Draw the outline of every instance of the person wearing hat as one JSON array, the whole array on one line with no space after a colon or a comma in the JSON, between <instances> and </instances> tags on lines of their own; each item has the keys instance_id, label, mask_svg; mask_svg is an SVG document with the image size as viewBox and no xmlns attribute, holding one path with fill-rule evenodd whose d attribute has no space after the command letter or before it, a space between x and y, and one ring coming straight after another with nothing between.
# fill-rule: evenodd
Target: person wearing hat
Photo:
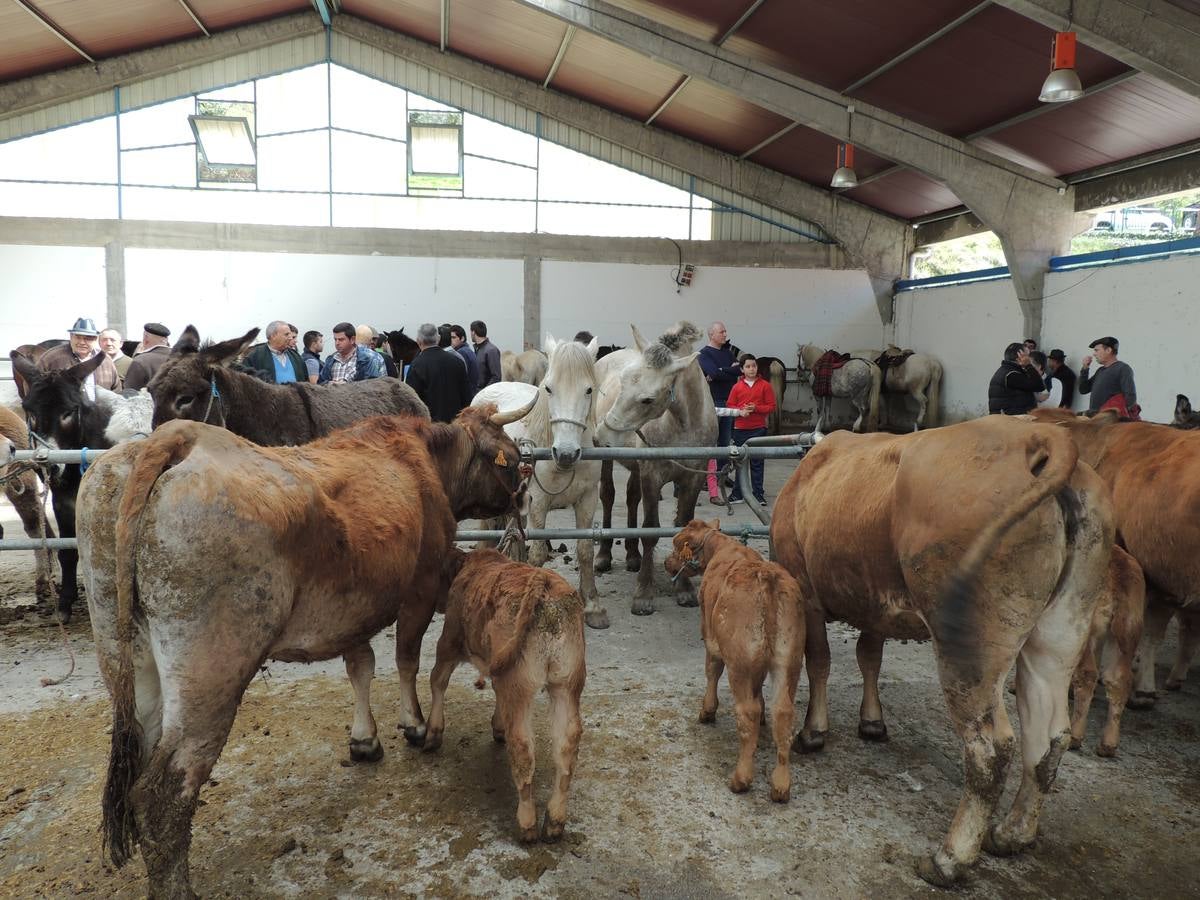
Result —
<instances>
[{"instance_id":1,"label":"person wearing hat","mask_svg":"<svg viewBox=\"0 0 1200 900\"><path fill-rule=\"evenodd\" d=\"M147 386L156 372L170 356L170 349L166 342L171 332L166 326L159 323L152 322L144 324L141 346L134 356L125 378L125 389L139 390Z\"/></svg>"},{"instance_id":2,"label":"person wearing hat","mask_svg":"<svg viewBox=\"0 0 1200 900\"><path fill-rule=\"evenodd\" d=\"M1090 354L1083 357L1078 383L1080 393L1089 395L1089 414L1094 414L1107 406L1116 408L1127 417L1136 418L1141 409L1137 404L1133 370L1129 365L1117 359L1119 343L1115 337L1106 336L1092 341L1090 347L1100 368L1094 377L1090 375L1090 367L1094 357ZM1121 401L1113 400L1117 395L1121 395Z\"/></svg>"},{"instance_id":3,"label":"person wearing hat","mask_svg":"<svg viewBox=\"0 0 1200 900\"><path fill-rule=\"evenodd\" d=\"M1076 375L1065 363L1065 354L1063 350L1055 347L1047 356L1047 386L1050 387L1050 381L1057 380L1061 385L1061 401L1057 406L1064 409L1072 409L1076 384Z\"/></svg>"},{"instance_id":4,"label":"person wearing hat","mask_svg":"<svg viewBox=\"0 0 1200 900\"><path fill-rule=\"evenodd\" d=\"M90 359L99 353L99 331L91 318L79 317L69 331L69 340L67 344L47 351L38 362L38 367L43 371L55 371L68 369ZM116 391L121 389L121 377L112 361L106 357L103 362L85 379L84 386L90 399L94 400L96 386Z\"/></svg>"}]
</instances>

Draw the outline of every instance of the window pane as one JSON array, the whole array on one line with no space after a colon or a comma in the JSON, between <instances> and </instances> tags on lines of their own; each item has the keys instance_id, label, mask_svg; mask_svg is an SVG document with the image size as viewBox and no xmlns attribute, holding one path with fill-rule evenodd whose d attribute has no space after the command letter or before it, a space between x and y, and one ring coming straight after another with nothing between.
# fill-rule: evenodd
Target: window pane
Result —
<instances>
[{"instance_id":1,"label":"window pane","mask_svg":"<svg viewBox=\"0 0 1200 900\"><path fill-rule=\"evenodd\" d=\"M121 145L123 149L193 142L194 138L187 116L195 114L195 101L191 96L178 100L147 107L130 112L122 112L120 117Z\"/></svg>"},{"instance_id":2,"label":"window pane","mask_svg":"<svg viewBox=\"0 0 1200 900\"><path fill-rule=\"evenodd\" d=\"M610 202L637 204L670 205L689 207L689 193L543 140L541 144L540 163L540 195L541 199Z\"/></svg>"},{"instance_id":3,"label":"window pane","mask_svg":"<svg viewBox=\"0 0 1200 900\"><path fill-rule=\"evenodd\" d=\"M412 172L420 174L434 174L457 175L460 170L459 147L459 129L451 127L414 126L410 130Z\"/></svg>"},{"instance_id":4,"label":"window pane","mask_svg":"<svg viewBox=\"0 0 1200 900\"><path fill-rule=\"evenodd\" d=\"M534 203L526 201L473 200L467 199L421 197L334 196L334 225L342 226L523 232L532 232L534 228Z\"/></svg>"},{"instance_id":5,"label":"window pane","mask_svg":"<svg viewBox=\"0 0 1200 900\"><path fill-rule=\"evenodd\" d=\"M0 207L6 216L81 218L117 218L117 187L85 185L57 184L25 184L0 182Z\"/></svg>"},{"instance_id":6,"label":"window pane","mask_svg":"<svg viewBox=\"0 0 1200 900\"><path fill-rule=\"evenodd\" d=\"M164 188L125 188L123 195L124 217L145 219L292 225L327 225L329 218L328 194L280 194L254 191L175 190Z\"/></svg>"},{"instance_id":7,"label":"window pane","mask_svg":"<svg viewBox=\"0 0 1200 900\"><path fill-rule=\"evenodd\" d=\"M186 146L148 150L128 151L122 152L122 180L124 184L190 187L196 187L196 150L190 145Z\"/></svg>"},{"instance_id":8,"label":"window pane","mask_svg":"<svg viewBox=\"0 0 1200 900\"><path fill-rule=\"evenodd\" d=\"M482 156L533 166L537 164L537 138L533 136L467 113L464 117L464 153Z\"/></svg>"},{"instance_id":9,"label":"window pane","mask_svg":"<svg viewBox=\"0 0 1200 900\"><path fill-rule=\"evenodd\" d=\"M407 117L406 94L404 90L335 65L331 70L332 104L333 126L403 140L407 132Z\"/></svg>"},{"instance_id":10,"label":"window pane","mask_svg":"<svg viewBox=\"0 0 1200 900\"><path fill-rule=\"evenodd\" d=\"M256 158L253 138L250 132L248 119L240 117L192 116L190 120L204 161L210 165L253 165Z\"/></svg>"},{"instance_id":11,"label":"window pane","mask_svg":"<svg viewBox=\"0 0 1200 900\"><path fill-rule=\"evenodd\" d=\"M105 118L0 144L0 177L9 179L116 183L116 120L114 115Z\"/></svg>"},{"instance_id":12,"label":"window pane","mask_svg":"<svg viewBox=\"0 0 1200 900\"><path fill-rule=\"evenodd\" d=\"M712 226L713 216L712 211L713 201L697 196L693 200L693 207L691 219L692 225L690 240L713 240Z\"/></svg>"},{"instance_id":13,"label":"window pane","mask_svg":"<svg viewBox=\"0 0 1200 900\"><path fill-rule=\"evenodd\" d=\"M340 192L374 192L392 194L406 194L406 145L402 143L366 137L360 135L333 131L333 190Z\"/></svg>"},{"instance_id":14,"label":"window pane","mask_svg":"<svg viewBox=\"0 0 1200 900\"><path fill-rule=\"evenodd\" d=\"M631 236L688 238L689 210L657 207L639 207L541 202L538 209L538 231L548 233L605 236Z\"/></svg>"},{"instance_id":15,"label":"window pane","mask_svg":"<svg viewBox=\"0 0 1200 900\"><path fill-rule=\"evenodd\" d=\"M263 135L275 133L325 127L328 122L328 101L325 63L257 81L256 102L258 117L257 133Z\"/></svg>"},{"instance_id":16,"label":"window pane","mask_svg":"<svg viewBox=\"0 0 1200 900\"><path fill-rule=\"evenodd\" d=\"M537 176L536 170L514 165L510 165L468 156L464 158L464 195L473 197L535 199Z\"/></svg>"},{"instance_id":17,"label":"window pane","mask_svg":"<svg viewBox=\"0 0 1200 900\"><path fill-rule=\"evenodd\" d=\"M329 187L329 175L328 136L326 130L275 137L260 137L258 144L258 184L260 189L283 190L304 190L327 191Z\"/></svg>"}]
</instances>

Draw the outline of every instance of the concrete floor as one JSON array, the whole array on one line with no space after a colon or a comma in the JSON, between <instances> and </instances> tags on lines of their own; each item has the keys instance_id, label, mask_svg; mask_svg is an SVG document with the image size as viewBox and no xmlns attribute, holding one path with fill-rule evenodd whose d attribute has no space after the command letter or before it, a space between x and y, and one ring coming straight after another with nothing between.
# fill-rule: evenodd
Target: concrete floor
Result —
<instances>
[{"instance_id":1,"label":"concrete floor","mask_svg":"<svg viewBox=\"0 0 1200 900\"><path fill-rule=\"evenodd\" d=\"M715 726L695 722L704 681L697 611L663 599L651 618L629 615L634 576L622 570L623 551L600 584L613 624L607 632L588 632L588 685L583 697L585 726L566 839L561 845L526 848L515 841L515 800L504 752L490 738L491 691L475 691L473 670L459 668L448 696L446 743L436 756L410 750L395 730L396 691L389 630L374 639L378 676L373 693L386 755L377 765L354 766L345 758L352 697L339 660L312 666L276 664L252 684L197 816L191 854L194 886L207 897L487 896L492 897L903 897L941 894L914 876L914 861L941 840L961 789L960 751L945 713L928 645L888 645L881 685L892 741L878 746L855 737L859 688L852 629L832 626L831 737L823 755L793 758L792 800L786 807L769 802L765 775L772 763L768 736L760 741L757 779L747 795L732 795L726 787L738 744L725 685ZM107 746L108 702L96 671L85 614L68 629L78 666L63 686L38 687L40 676L62 674L68 664L61 637L44 616L15 609L33 602L30 554L0 555L0 876L0 895L144 896L141 862L115 872L101 860L97 823ZM982 857L965 895L976 897L1152 897L1193 895L1200 882L1200 745L1200 692L1195 677L1180 693L1164 695L1153 713L1128 712L1119 757L1108 761L1093 754L1104 701L1095 701L1085 752L1068 754L1043 818L1042 835L1033 851L1016 860ZM543 804L549 792L548 744L539 737L538 798ZM424 704L440 616L426 638L420 691ZM768 462L768 497L776 496L792 464ZM21 533L10 509L0 508L9 535ZM573 564L557 553L553 567L573 579ZM1160 661L1174 653L1173 629ZM732 519L755 521L742 506ZM550 523L572 524L561 511ZM536 720L544 736L544 705Z\"/></svg>"}]
</instances>

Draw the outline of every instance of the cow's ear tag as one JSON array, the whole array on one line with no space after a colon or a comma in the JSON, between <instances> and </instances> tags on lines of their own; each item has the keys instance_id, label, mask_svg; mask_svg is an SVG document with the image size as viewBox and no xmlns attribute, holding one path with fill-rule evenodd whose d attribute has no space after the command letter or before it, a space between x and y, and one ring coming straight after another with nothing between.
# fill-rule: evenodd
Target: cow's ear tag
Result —
<instances>
[{"instance_id":1,"label":"cow's ear tag","mask_svg":"<svg viewBox=\"0 0 1200 900\"><path fill-rule=\"evenodd\" d=\"M680 553L680 557L685 561L690 561L693 557L692 549L689 544L685 543Z\"/></svg>"},{"instance_id":2,"label":"cow's ear tag","mask_svg":"<svg viewBox=\"0 0 1200 900\"><path fill-rule=\"evenodd\" d=\"M502 467L507 467L507 460L503 450L502 449L498 451L495 460L495 465Z\"/></svg>"}]
</instances>

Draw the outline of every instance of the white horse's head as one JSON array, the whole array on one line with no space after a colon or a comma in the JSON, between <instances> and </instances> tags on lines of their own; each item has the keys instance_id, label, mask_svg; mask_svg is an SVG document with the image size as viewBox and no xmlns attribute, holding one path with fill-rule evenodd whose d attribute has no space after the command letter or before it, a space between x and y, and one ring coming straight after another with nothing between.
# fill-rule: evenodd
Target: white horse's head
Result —
<instances>
[{"instance_id":1,"label":"white horse's head","mask_svg":"<svg viewBox=\"0 0 1200 900\"><path fill-rule=\"evenodd\" d=\"M548 332L543 349L549 359L549 368L539 387L541 396L528 422L529 435L546 435L556 466L561 470L571 469L580 458L583 447L593 443L591 437L596 428L596 406L598 399L598 383L594 364L599 342L595 337L587 346L574 341L558 341Z\"/></svg>"},{"instance_id":2,"label":"white horse's head","mask_svg":"<svg viewBox=\"0 0 1200 900\"><path fill-rule=\"evenodd\" d=\"M701 335L692 323L681 322L652 342L647 342L635 326L631 326L637 350L624 350L605 359L616 358L609 368L604 383L606 402L597 442L608 446L625 444L630 440L633 432L662 415L670 405L675 394L676 380L698 357L698 352L690 352L692 346Z\"/></svg>"}]
</instances>

